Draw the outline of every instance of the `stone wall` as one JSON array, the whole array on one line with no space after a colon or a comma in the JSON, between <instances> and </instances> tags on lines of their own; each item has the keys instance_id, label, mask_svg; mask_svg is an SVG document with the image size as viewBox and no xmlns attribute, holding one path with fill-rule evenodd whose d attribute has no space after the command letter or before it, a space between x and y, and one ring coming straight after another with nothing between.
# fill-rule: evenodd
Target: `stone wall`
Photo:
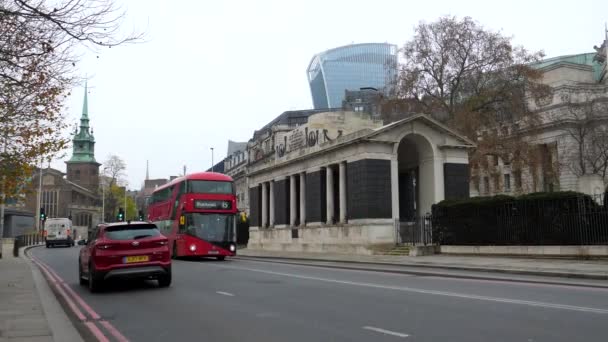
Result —
<instances>
[{"instance_id":1,"label":"stone wall","mask_svg":"<svg viewBox=\"0 0 608 342\"><path fill-rule=\"evenodd\" d=\"M280 229L265 229L251 228L248 249L256 250L301 252L357 254L372 255L375 248L382 248L394 245L395 234L392 222L389 218L388 220L368 220L341 225L328 226L323 225L290 229L286 228Z\"/></svg>"}]
</instances>

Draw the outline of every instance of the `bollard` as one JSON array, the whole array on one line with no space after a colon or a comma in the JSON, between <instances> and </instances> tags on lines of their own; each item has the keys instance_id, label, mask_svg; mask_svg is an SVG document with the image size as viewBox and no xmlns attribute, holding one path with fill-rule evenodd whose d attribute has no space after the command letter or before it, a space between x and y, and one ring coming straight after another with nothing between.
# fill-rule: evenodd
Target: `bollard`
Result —
<instances>
[{"instance_id":1,"label":"bollard","mask_svg":"<svg viewBox=\"0 0 608 342\"><path fill-rule=\"evenodd\" d=\"M18 237L15 237L13 247L13 256L15 257L19 257L19 246L20 236L16 236Z\"/></svg>"}]
</instances>

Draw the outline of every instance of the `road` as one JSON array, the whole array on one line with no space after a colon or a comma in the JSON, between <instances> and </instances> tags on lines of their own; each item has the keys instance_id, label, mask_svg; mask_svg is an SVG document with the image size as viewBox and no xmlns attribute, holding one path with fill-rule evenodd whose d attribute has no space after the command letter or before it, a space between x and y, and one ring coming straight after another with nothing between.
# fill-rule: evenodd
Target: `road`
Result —
<instances>
[{"instance_id":1,"label":"road","mask_svg":"<svg viewBox=\"0 0 608 342\"><path fill-rule=\"evenodd\" d=\"M608 289L495 280L412 275L340 269L236 259L224 261L175 261L173 265L173 283L170 288L159 289L153 281L110 284L104 292L94 295L77 283L77 260L79 247L46 249L38 247L29 251L32 256L50 267L83 302L75 301L78 306L88 305L100 318L91 319L90 312L87 321L107 321L129 341L366 341L587 341L606 341L608 337ZM117 340L102 326L101 330L112 342Z\"/></svg>"}]
</instances>

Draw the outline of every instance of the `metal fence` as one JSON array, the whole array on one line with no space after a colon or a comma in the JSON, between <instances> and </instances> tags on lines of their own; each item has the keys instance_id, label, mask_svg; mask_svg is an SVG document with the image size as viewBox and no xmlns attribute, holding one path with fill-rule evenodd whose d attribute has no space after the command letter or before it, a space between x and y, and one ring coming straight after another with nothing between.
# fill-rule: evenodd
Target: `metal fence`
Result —
<instances>
[{"instance_id":1,"label":"metal fence","mask_svg":"<svg viewBox=\"0 0 608 342\"><path fill-rule=\"evenodd\" d=\"M457 210L434 212L433 220L433 233L437 242L446 245L608 245L608 207L603 194L592 196L579 196L566 198L517 200L510 202L484 206L476 206L474 210Z\"/></svg>"},{"instance_id":2,"label":"metal fence","mask_svg":"<svg viewBox=\"0 0 608 342\"><path fill-rule=\"evenodd\" d=\"M45 242L43 233L36 232L34 233L30 233L18 236L16 236L14 240L13 253L15 257L19 257L19 248L39 244Z\"/></svg>"},{"instance_id":3,"label":"metal fence","mask_svg":"<svg viewBox=\"0 0 608 342\"><path fill-rule=\"evenodd\" d=\"M422 216L416 217L412 220L401 222L396 218L395 222L396 240L397 244L418 245L427 245L433 243L432 218L430 214Z\"/></svg>"}]
</instances>

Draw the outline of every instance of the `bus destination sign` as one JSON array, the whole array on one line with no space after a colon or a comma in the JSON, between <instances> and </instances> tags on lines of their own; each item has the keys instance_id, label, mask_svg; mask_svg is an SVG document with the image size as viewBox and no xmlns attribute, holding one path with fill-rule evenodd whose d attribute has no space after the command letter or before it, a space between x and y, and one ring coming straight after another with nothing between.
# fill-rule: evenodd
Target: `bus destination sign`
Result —
<instances>
[{"instance_id":1,"label":"bus destination sign","mask_svg":"<svg viewBox=\"0 0 608 342\"><path fill-rule=\"evenodd\" d=\"M197 209L202 209L223 210L227 210L231 209L231 203L230 201L208 200L195 200L194 203L194 207Z\"/></svg>"}]
</instances>

